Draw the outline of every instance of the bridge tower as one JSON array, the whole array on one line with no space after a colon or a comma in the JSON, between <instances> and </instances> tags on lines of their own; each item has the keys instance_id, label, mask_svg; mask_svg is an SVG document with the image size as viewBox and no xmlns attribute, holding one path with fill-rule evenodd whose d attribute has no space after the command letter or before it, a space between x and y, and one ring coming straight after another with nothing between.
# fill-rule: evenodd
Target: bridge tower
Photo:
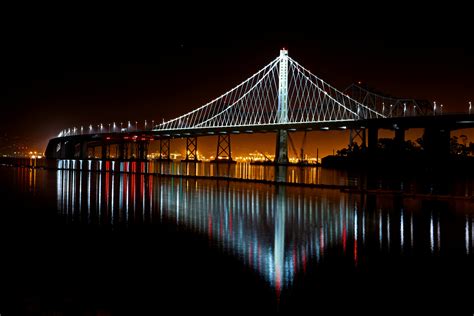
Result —
<instances>
[{"instance_id":1,"label":"bridge tower","mask_svg":"<svg viewBox=\"0 0 474 316\"><path fill-rule=\"evenodd\" d=\"M277 117L280 124L286 124L288 121L288 50L282 49L280 52L279 84ZM288 130L279 129L277 133L276 140L276 146L275 163L280 164L284 164L288 163Z\"/></svg>"}]
</instances>

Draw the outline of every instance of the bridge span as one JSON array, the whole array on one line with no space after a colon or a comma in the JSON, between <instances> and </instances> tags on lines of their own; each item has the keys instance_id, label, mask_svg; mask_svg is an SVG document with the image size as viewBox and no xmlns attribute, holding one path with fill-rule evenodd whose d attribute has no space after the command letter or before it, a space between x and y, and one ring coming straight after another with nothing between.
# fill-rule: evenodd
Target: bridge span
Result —
<instances>
[{"instance_id":1,"label":"bridge span","mask_svg":"<svg viewBox=\"0 0 474 316\"><path fill-rule=\"evenodd\" d=\"M288 133L298 131L350 130L350 144L358 137L369 151L377 147L379 129L395 130L396 141L405 141L405 130L412 128L424 128L423 138L426 150L436 153L449 152L450 132L457 129L472 128L474 124L474 117L469 114L442 114L442 108L437 109L436 104L428 101L379 96L353 84L343 93L313 74L288 56L288 50L282 49L278 57L249 78L219 97L183 115L159 124L152 124L148 129L132 130L130 123L128 128L117 128L116 123L110 124L108 129L101 124L95 128L74 127L61 131L57 137L50 140L45 153L46 158L65 159L147 159L149 145L151 141L160 141L160 159L170 159L171 139L186 138L186 161L198 162L197 149L199 137L217 135L216 157L225 158L219 161L232 162L231 139L232 134L257 133L276 133L275 164L288 164Z\"/></svg>"}]
</instances>

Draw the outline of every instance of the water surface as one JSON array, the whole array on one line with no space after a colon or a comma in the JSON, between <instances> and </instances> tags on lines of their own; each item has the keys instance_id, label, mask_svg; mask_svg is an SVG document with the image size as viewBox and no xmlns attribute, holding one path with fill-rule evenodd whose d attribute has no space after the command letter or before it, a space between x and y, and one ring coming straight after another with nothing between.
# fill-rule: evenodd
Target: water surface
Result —
<instances>
[{"instance_id":1,"label":"water surface","mask_svg":"<svg viewBox=\"0 0 474 316\"><path fill-rule=\"evenodd\" d=\"M470 199L433 199L410 198L394 195L372 195L349 193L333 190L272 184L237 182L226 179L203 179L162 176L156 174L97 172L0 167L0 179L3 205L1 213L1 239L4 266L0 275L6 291L1 302L5 309L36 313L40 311L92 312L133 314L170 308L174 311L210 311L222 313L260 311L270 312L325 311L329 313L371 311L380 315L396 309L404 312L437 310L441 306L456 311L472 311L472 303L474 216L474 205ZM320 174L339 183L353 181L339 172L321 169Z\"/></svg>"}]
</instances>

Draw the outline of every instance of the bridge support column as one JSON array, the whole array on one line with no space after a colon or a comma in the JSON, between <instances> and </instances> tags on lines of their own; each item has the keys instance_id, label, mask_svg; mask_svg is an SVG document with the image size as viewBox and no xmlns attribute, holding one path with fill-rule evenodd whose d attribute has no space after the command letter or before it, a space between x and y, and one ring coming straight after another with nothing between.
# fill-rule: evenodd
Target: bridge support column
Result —
<instances>
[{"instance_id":1,"label":"bridge support column","mask_svg":"<svg viewBox=\"0 0 474 316\"><path fill-rule=\"evenodd\" d=\"M278 164L287 164L288 162L288 131L284 130L278 130L276 138L276 147L275 160L274 162Z\"/></svg>"},{"instance_id":2,"label":"bridge support column","mask_svg":"<svg viewBox=\"0 0 474 316\"><path fill-rule=\"evenodd\" d=\"M350 132L349 144L352 149L356 142L356 140L360 140L360 144L357 144L361 147L366 147L366 132L365 128L360 128L362 129L351 129Z\"/></svg>"},{"instance_id":3,"label":"bridge support column","mask_svg":"<svg viewBox=\"0 0 474 316\"><path fill-rule=\"evenodd\" d=\"M148 149L148 142L146 141L142 141L135 144L137 144L137 156L139 160L145 160L147 159Z\"/></svg>"},{"instance_id":4,"label":"bridge support column","mask_svg":"<svg viewBox=\"0 0 474 316\"><path fill-rule=\"evenodd\" d=\"M161 138L160 141L160 153L159 160L165 161L169 161L171 160L170 151L170 145L171 139L169 138Z\"/></svg>"},{"instance_id":5,"label":"bridge support column","mask_svg":"<svg viewBox=\"0 0 474 316\"><path fill-rule=\"evenodd\" d=\"M378 143L378 128L372 127L368 129L368 149L369 153L375 153L377 149Z\"/></svg>"},{"instance_id":6,"label":"bridge support column","mask_svg":"<svg viewBox=\"0 0 474 316\"><path fill-rule=\"evenodd\" d=\"M197 137L187 137L186 140L186 158L181 161L188 162L199 162L198 157L198 148L197 146L198 142Z\"/></svg>"},{"instance_id":7,"label":"bridge support column","mask_svg":"<svg viewBox=\"0 0 474 316\"><path fill-rule=\"evenodd\" d=\"M225 162L230 163L235 162L232 160L231 151L231 138L230 134L220 134L218 135L216 156L213 162Z\"/></svg>"},{"instance_id":8,"label":"bridge support column","mask_svg":"<svg viewBox=\"0 0 474 316\"><path fill-rule=\"evenodd\" d=\"M80 159L88 159L88 143L89 142L85 141L81 143L81 146Z\"/></svg>"},{"instance_id":9,"label":"bridge support column","mask_svg":"<svg viewBox=\"0 0 474 316\"><path fill-rule=\"evenodd\" d=\"M101 150L101 152L100 159L104 160L108 158L109 158L107 154L108 150L108 148L107 144L102 143Z\"/></svg>"},{"instance_id":10,"label":"bridge support column","mask_svg":"<svg viewBox=\"0 0 474 316\"><path fill-rule=\"evenodd\" d=\"M403 143L405 140L405 131L407 131L403 128L399 128L395 130L395 141L398 142Z\"/></svg>"},{"instance_id":11,"label":"bridge support column","mask_svg":"<svg viewBox=\"0 0 474 316\"><path fill-rule=\"evenodd\" d=\"M119 147L119 159L121 160L125 160L129 158L128 153L128 143L124 142L121 142L118 147Z\"/></svg>"},{"instance_id":12,"label":"bridge support column","mask_svg":"<svg viewBox=\"0 0 474 316\"><path fill-rule=\"evenodd\" d=\"M394 141L397 148L400 152L404 149L405 137L405 131L407 131L403 128L397 128L399 129L395 129L395 134Z\"/></svg>"}]
</instances>

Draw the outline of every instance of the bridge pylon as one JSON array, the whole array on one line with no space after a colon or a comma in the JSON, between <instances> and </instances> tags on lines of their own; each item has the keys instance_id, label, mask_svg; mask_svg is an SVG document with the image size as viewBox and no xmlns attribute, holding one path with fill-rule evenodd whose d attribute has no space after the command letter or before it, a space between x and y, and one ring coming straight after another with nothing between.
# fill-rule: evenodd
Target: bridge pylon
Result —
<instances>
[{"instance_id":1,"label":"bridge pylon","mask_svg":"<svg viewBox=\"0 0 474 316\"><path fill-rule=\"evenodd\" d=\"M277 116L279 124L286 124L288 121L288 50L284 49L280 50L279 79L278 102ZM288 131L279 129L277 133L276 140L276 145L275 164L288 164Z\"/></svg>"}]
</instances>

